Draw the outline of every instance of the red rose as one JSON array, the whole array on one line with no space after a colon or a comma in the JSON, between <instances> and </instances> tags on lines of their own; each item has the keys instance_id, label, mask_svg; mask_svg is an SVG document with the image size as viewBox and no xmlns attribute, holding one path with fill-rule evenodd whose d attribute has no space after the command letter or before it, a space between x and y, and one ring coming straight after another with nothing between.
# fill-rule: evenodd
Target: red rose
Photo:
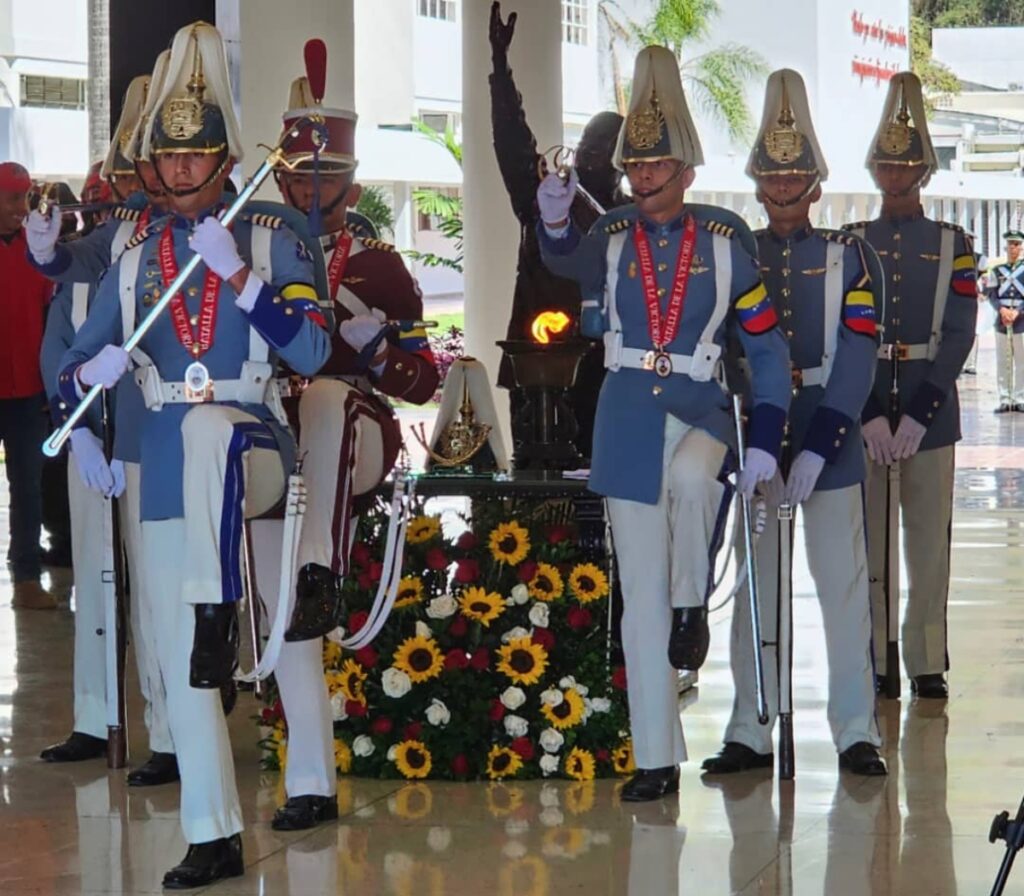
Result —
<instances>
[{"instance_id":1,"label":"red rose","mask_svg":"<svg viewBox=\"0 0 1024 896\"><path fill-rule=\"evenodd\" d=\"M263 724L268 725L272 724L276 721L276 717L272 709L266 706L261 712L261 720Z\"/></svg>"},{"instance_id":2,"label":"red rose","mask_svg":"<svg viewBox=\"0 0 1024 896\"><path fill-rule=\"evenodd\" d=\"M538 565L535 561L529 560L521 563L517 570L517 577L521 583L528 584L536 576Z\"/></svg>"},{"instance_id":3,"label":"red rose","mask_svg":"<svg viewBox=\"0 0 1024 896\"><path fill-rule=\"evenodd\" d=\"M360 589L366 591L372 589L373 584L369 572L363 572L358 574L357 579L357 583Z\"/></svg>"},{"instance_id":4,"label":"red rose","mask_svg":"<svg viewBox=\"0 0 1024 896\"><path fill-rule=\"evenodd\" d=\"M419 721L409 723L405 728L403 732L403 739L408 740L418 740L422 733L422 725Z\"/></svg>"},{"instance_id":5,"label":"red rose","mask_svg":"<svg viewBox=\"0 0 1024 896\"><path fill-rule=\"evenodd\" d=\"M370 725L371 733L378 735L385 735L391 732L393 726L393 722L389 717L383 716L374 718Z\"/></svg>"},{"instance_id":6,"label":"red rose","mask_svg":"<svg viewBox=\"0 0 1024 896\"><path fill-rule=\"evenodd\" d=\"M534 746L528 737L519 737L512 740L510 744L510 749L519 755L525 761L530 761L534 758L535 752Z\"/></svg>"},{"instance_id":7,"label":"red rose","mask_svg":"<svg viewBox=\"0 0 1024 896\"><path fill-rule=\"evenodd\" d=\"M453 637L462 637L468 632L468 620L463 615L456 615L452 620L448 628L448 633Z\"/></svg>"},{"instance_id":8,"label":"red rose","mask_svg":"<svg viewBox=\"0 0 1024 896\"><path fill-rule=\"evenodd\" d=\"M479 541L476 535L471 531L467 530L459 536L456 542L456 546L460 549L468 551L477 547Z\"/></svg>"},{"instance_id":9,"label":"red rose","mask_svg":"<svg viewBox=\"0 0 1024 896\"><path fill-rule=\"evenodd\" d=\"M568 612L566 621L569 626L574 629L583 629L589 627L592 623L592 615L588 609L581 607L573 607Z\"/></svg>"},{"instance_id":10,"label":"red rose","mask_svg":"<svg viewBox=\"0 0 1024 896\"><path fill-rule=\"evenodd\" d=\"M550 526L547 531L547 539L550 545L555 545L571 537L572 531L568 525L561 524Z\"/></svg>"},{"instance_id":11,"label":"red rose","mask_svg":"<svg viewBox=\"0 0 1024 896\"><path fill-rule=\"evenodd\" d=\"M383 571L383 564L378 561L372 561L369 566L369 575L371 582L376 583L380 581Z\"/></svg>"},{"instance_id":12,"label":"red rose","mask_svg":"<svg viewBox=\"0 0 1024 896\"><path fill-rule=\"evenodd\" d=\"M555 644L555 637L549 628L538 628L533 629L531 639L534 643L543 647L547 650L551 650Z\"/></svg>"},{"instance_id":13,"label":"red rose","mask_svg":"<svg viewBox=\"0 0 1024 896\"><path fill-rule=\"evenodd\" d=\"M601 762L608 762L610 759L610 752L606 749L600 749L596 751L595 756L596 759Z\"/></svg>"},{"instance_id":14,"label":"red rose","mask_svg":"<svg viewBox=\"0 0 1024 896\"><path fill-rule=\"evenodd\" d=\"M349 634L354 634L360 630L365 624L369 617L368 612L360 610L351 614L348 619L346 628Z\"/></svg>"},{"instance_id":15,"label":"red rose","mask_svg":"<svg viewBox=\"0 0 1024 896\"><path fill-rule=\"evenodd\" d=\"M490 658L489 651L483 647L479 647L472 655L469 661L470 667L476 671L485 671L489 668Z\"/></svg>"},{"instance_id":16,"label":"red rose","mask_svg":"<svg viewBox=\"0 0 1024 896\"><path fill-rule=\"evenodd\" d=\"M443 570L447 568L449 564L449 560L444 551L438 547L434 547L426 552L425 560L428 567L433 570Z\"/></svg>"},{"instance_id":17,"label":"red rose","mask_svg":"<svg viewBox=\"0 0 1024 896\"><path fill-rule=\"evenodd\" d=\"M489 717L491 721L498 722L502 720L505 714L505 707L498 699L492 700L492 703L489 712Z\"/></svg>"},{"instance_id":18,"label":"red rose","mask_svg":"<svg viewBox=\"0 0 1024 896\"><path fill-rule=\"evenodd\" d=\"M464 650L456 648L451 650L446 654L444 664L447 670L465 669L469 664L469 658Z\"/></svg>"},{"instance_id":19,"label":"red rose","mask_svg":"<svg viewBox=\"0 0 1024 896\"><path fill-rule=\"evenodd\" d=\"M355 652L354 657L359 663L368 668L374 668L379 660L379 655L372 646L367 646Z\"/></svg>"},{"instance_id":20,"label":"red rose","mask_svg":"<svg viewBox=\"0 0 1024 896\"><path fill-rule=\"evenodd\" d=\"M361 702L348 700L345 704L345 709L348 716L353 717L361 717L367 715L367 706Z\"/></svg>"},{"instance_id":21,"label":"red rose","mask_svg":"<svg viewBox=\"0 0 1024 896\"><path fill-rule=\"evenodd\" d=\"M618 666L612 671L611 682L614 687L620 690L626 690L627 686L627 681L626 670L624 666Z\"/></svg>"},{"instance_id":22,"label":"red rose","mask_svg":"<svg viewBox=\"0 0 1024 896\"><path fill-rule=\"evenodd\" d=\"M451 770L456 777L466 777L469 773L469 763L466 755L459 753L451 760Z\"/></svg>"},{"instance_id":23,"label":"red rose","mask_svg":"<svg viewBox=\"0 0 1024 896\"><path fill-rule=\"evenodd\" d=\"M361 567L366 567L371 559L371 555L370 550L367 544L363 542L356 542L353 546L351 551L350 558L351 562Z\"/></svg>"},{"instance_id":24,"label":"red rose","mask_svg":"<svg viewBox=\"0 0 1024 896\"><path fill-rule=\"evenodd\" d=\"M463 584L468 584L477 581L480 575L479 563L473 559L459 559L456 565L455 580Z\"/></svg>"}]
</instances>

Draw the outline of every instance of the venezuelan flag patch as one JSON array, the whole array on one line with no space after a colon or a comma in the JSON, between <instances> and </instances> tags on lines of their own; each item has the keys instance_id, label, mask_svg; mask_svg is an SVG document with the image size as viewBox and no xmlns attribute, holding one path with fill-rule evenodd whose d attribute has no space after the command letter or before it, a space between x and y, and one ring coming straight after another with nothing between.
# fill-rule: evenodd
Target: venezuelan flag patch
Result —
<instances>
[{"instance_id":1,"label":"venezuelan flag patch","mask_svg":"<svg viewBox=\"0 0 1024 896\"><path fill-rule=\"evenodd\" d=\"M973 255L967 254L958 256L954 261L950 288L959 295L972 298L976 297L977 266Z\"/></svg>"},{"instance_id":2,"label":"venezuelan flag patch","mask_svg":"<svg viewBox=\"0 0 1024 896\"><path fill-rule=\"evenodd\" d=\"M398 335L399 348L412 354L416 354L433 363L433 355L430 347L426 330L422 328L400 329Z\"/></svg>"},{"instance_id":3,"label":"venezuelan flag patch","mask_svg":"<svg viewBox=\"0 0 1024 896\"><path fill-rule=\"evenodd\" d=\"M310 285L303 283L292 283L284 286L280 292L281 297L288 303L287 308L298 310L319 326L325 328L327 327L326 319L319 304L316 290Z\"/></svg>"},{"instance_id":4,"label":"venezuelan flag patch","mask_svg":"<svg viewBox=\"0 0 1024 896\"><path fill-rule=\"evenodd\" d=\"M763 283L759 281L753 288L739 297L735 302L735 308L740 324L745 331L753 335L763 334L776 326L778 321L776 313Z\"/></svg>"},{"instance_id":5,"label":"venezuelan flag patch","mask_svg":"<svg viewBox=\"0 0 1024 896\"><path fill-rule=\"evenodd\" d=\"M864 289L852 289L846 295L843 308L843 322L850 330L874 338L876 334L876 317L872 292Z\"/></svg>"}]
</instances>

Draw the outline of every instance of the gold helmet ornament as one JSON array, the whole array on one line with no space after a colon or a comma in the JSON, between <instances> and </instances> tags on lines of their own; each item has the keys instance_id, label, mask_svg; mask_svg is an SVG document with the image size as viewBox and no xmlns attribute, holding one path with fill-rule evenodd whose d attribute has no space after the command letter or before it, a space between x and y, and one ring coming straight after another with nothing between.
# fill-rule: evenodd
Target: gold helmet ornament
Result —
<instances>
[{"instance_id":1,"label":"gold helmet ornament","mask_svg":"<svg viewBox=\"0 0 1024 896\"><path fill-rule=\"evenodd\" d=\"M910 72L900 72L891 79L883 113L874 137L866 164L870 170L879 164L910 166L924 166L922 177L938 170L938 161L929 133L921 83L917 76Z\"/></svg>"},{"instance_id":2,"label":"gold helmet ornament","mask_svg":"<svg viewBox=\"0 0 1024 896\"><path fill-rule=\"evenodd\" d=\"M100 175L105 178L121 176L135 176L135 170L131 152L132 141L147 100L151 79L149 75L141 75L132 80L124 96L120 117L114 134L100 170Z\"/></svg>"},{"instance_id":3,"label":"gold helmet ornament","mask_svg":"<svg viewBox=\"0 0 1024 896\"><path fill-rule=\"evenodd\" d=\"M821 182L828 178L828 169L818 142L810 112L805 83L799 73L791 69L780 69L771 74L767 83L761 125L746 168L747 175L754 178L774 175L815 176Z\"/></svg>"}]
</instances>

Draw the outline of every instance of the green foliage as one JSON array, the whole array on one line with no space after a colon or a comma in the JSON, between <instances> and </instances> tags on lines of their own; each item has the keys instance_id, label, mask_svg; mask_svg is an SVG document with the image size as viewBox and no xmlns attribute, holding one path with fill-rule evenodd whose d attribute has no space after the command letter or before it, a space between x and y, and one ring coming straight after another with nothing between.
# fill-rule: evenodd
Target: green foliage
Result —
<instances>
[{"instance_id":1,"label":"green foliage","mask_svg":"<svg viewBox=\"0 0 1024 896\"><path fill-rule=\"evenodd\" d=\"M912 15L920 18L928 25L934 27L969 27L1003 25L1024 25L1024 0L913 0L911 5Z\"/></svg>"},{"instance_id":2,"label":"green foliage","mask_svg":"<svg viewBox=\"0 0 1024 896\"><path fill-rule=\"evenodd\" d=\"M463 202L461 196L452 196L433 188L421 188L413 191L413 199L419 213L439 219L438 228L442 235L454 242L455 256L451 257L415 250L405 250L403 254L429 267L446 267L462 272L464 259L463 244ZM449 124L442 134L419 120L413 122L414 129L432 142L446 150L458 164L462 167L462 147Z\"/></svg>"},{"instance_id":3,"label":"green foliage","mask_svg":"<svg viewBox=\"0 0 1024 896\"><path fill-rule=\"evenodd\" d=\"M355 210L370 220L382 237L394 235L394 215L383 188L379 186L364 186Z\"/></svg>"},{"instance_id":4,"label":"green foliage","mask_svg":"<svg viewBox=\"0 0 1024 896\"><path fill-rule=\"evenodd\" d=\"M911 20L910 48L912 69L919 77L925 90L926 105L930 116L934 107L929 97L938 94L957 94L961 88L959 80L953 72L932 58L931 37L931 30L925 21L915 16Z\"/></svg>"}]
</instances>

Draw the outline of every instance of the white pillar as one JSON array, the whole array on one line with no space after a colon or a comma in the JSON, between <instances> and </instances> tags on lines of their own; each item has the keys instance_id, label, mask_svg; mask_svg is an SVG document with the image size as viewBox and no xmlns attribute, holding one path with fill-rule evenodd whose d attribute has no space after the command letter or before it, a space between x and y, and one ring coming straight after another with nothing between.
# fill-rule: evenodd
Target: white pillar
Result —
<instances>
[{"instance_id":1,"label":"white pillar","mask_svg":"<svg viewBox=\"0 0 1024 896\"><path fill-rule=\"evenodd\" d=\"M987 237L985 247L985 253L989 259L994 259L998 253L998 248L1001 235L998 230L998 214L996 202L990 199L987 204L988 206L988 226Z\"/></svg>"},{"instance_id":2,"label":"white pillar","mask_svg":"<svg viewBox=\"0 0 1024 896\"><path fill-rule=\"evenodd\" d=\"M520 232L497 166L493 145L489 81L492 65L488 34L491 0L467 0L459 5L463 21L463 162L466 352L484 362L492 385L496 380L501 353L494 342L504 338L511 311ZM525 105L526 118L541 150L562 142L561 4L550 0L508 0L502 4L502 14L519 13L509 60ZM507 445L511 444L506 393L496 396Z\"/></svg>"},{"instance_id":3,"label":"white pillar","mask_svg":"<svg viewBox=\"0 0 1024 896\"><path fill-rule=\"evenodd\" d=\"M354 37L353 0L216 0L216 21L228 45L233 90L242 130L245 155L242 167L247 177L252 174L268 153L257 144L273 145L280 135L283 114L287 107L292 80L305 73L303 47L307 40L320 37L328 48L325 106L352 109L354 104ZM272 181L259 194L264 198L277 198L277 190Z\"/></svg>"},{"instance_id":4,"label":"white pillar","mask_svg":"<svg viewBox=\"0 0 1024 896\"><path fill-rule=\"evenodd\" d=\"M394 244L401 250L412 248L414 243L414 226L416 210L411 198L411 190L408 182L400 181L393 184L394 208Z\"/></svg>"}]
</instances>

